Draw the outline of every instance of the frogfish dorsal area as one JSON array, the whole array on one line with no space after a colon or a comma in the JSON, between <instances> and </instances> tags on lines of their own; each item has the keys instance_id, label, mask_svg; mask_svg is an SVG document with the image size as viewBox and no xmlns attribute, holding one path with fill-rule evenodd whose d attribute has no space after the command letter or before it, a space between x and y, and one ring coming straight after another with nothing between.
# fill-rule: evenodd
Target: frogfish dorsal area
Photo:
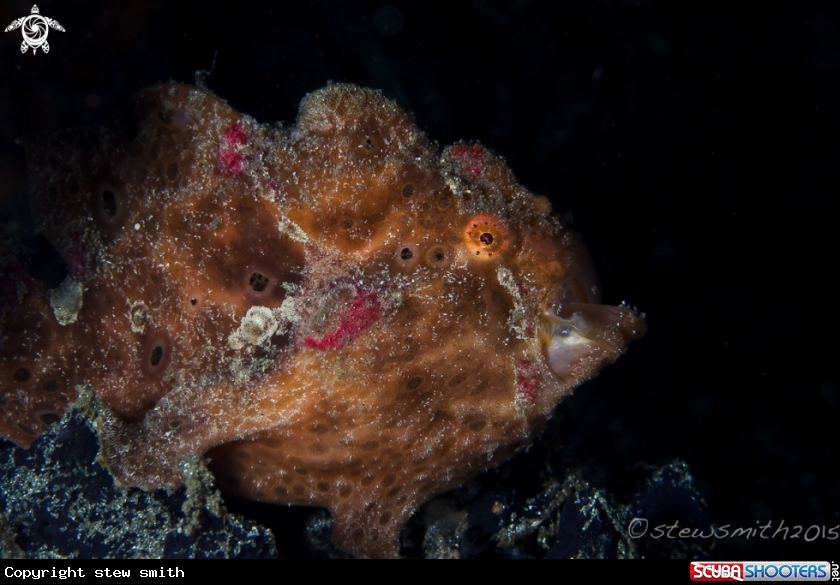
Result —
<instances>
[{"instance_id":1,"label":"frogfish dorsal area","mask_svg":"<svg viewBox=\"0 0 840 585\"><path fill-rule=\"evenodd\" d=\"M98 421L103 460L121 486L180 486L183 458L206 454L223 491L266 502L324 506L335 516L333 539L341 549L359 556L397 556L399 530L417 506L524 449L557 404L645 333L644 319L631 307L599 305L598 283L586 249L547 202L519 185L501 158L480 145L460 143L440 151L395 104L376 91L335 83L304 97L295 125L265 125L241 114L203 88L166 83L136 93L111 125L25 140L31 175L31 206L39 229L65 261L68 276L52 290L28 274L11 242L0 246L0 434L26 447L66 410L85 386L107 407Z\"/></svg>"}]
</instances>

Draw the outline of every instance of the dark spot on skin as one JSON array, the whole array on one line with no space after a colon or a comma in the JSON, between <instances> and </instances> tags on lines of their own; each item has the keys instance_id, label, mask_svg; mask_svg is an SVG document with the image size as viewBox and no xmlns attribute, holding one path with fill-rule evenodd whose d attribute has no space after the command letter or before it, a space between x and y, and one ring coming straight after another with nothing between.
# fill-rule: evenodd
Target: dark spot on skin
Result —
<instances>
[{"instance_id":1,"label":"dark spot on skin","mask_svg":"<svg viewBox=\"0 0 840 585\"><path fill-rule=\"evenodd\" d=\"M416 376L409 379L405 385L406 389L410 390L414 390L418 388L423 382L425 378L418 376Z\"/></svg>"},{"instance_id":2,"label":"dark spot on skin","mask_svg":"<svg viewBox=\"0 0 840 585\"><path fill-rule=\"evenodd\" d=\"M411 197L413 195L414 191L414 186L411 184L406 184L402 189L402 195L407 198Z\"/></svg>"},{"instance_id":3,"label":"dark spot on skin","mask_svg":"<svg viewBox=\"0 0 840 585\"><path fill-rule=\"evenodd\" d=\"M354 225L354 221L350 219L345 219L347 220L343 220L341 224L342 228L346 230L350 230Z\"/></svg>"},{"instance_id":4,"label":"dark spot on skin","mask_svg":"<svg viewBox=\"0 0 840 585\"><path fill-rule=\"evenodd\" d=\"M116 213L117 209L117 205L116 198L115 194L109 190L105 190L102 194L102 200L103 208L105 212L108 217L114 217Z\"/></svg>"},{"instance_id":5,"label":"dark spot on skin","mask_svg":"<svg viewBox=\"0 0 840 585\"><path fill-rule=\"evenodd\" d=\"M249 284L254 291L259 292L265 291L268 285L268 278L259 272L255 272L250 275Z\"/></svg>"},{"instance_id":6,"label":"dark spot on skin","mask_svg":"<svg viewBox=\"0 0 840 585\"><path fill-rule=\"evenodd\" d=\"M169 428L172 430L176 430L180 428L182 424L182 420L174 419L169 422Z\"/></svg>"},{"instance_id":7,"label":"dark spot on skin","mask_svg":"<svg viewBox=\"0 0 840 585\"><path fill-rule=\"evenodd\" d=\"M373 144L372 140L368 137L367 137L364 144L366 149L370 150L373 148Z\"/></svg>"},{"instance_id":8,"label":"dark spot on skin","mask_svg":"<svg viewBox=\"0 0 840 585\"><path fill-rule=\"evenodd\" d=\"M20 383L25 382L31 377L31 372L26 368L19 368L13 373L13 378L15 381Z\"/></svg>"},{"instance_id":9,"label":"dark spot on skin","mask_svg":"<svg viewBox=\"0 0 840 585\"><path fill-rule=\"evenodd\" d=\"M474 421L469 424L469 428L474 432L478 432L484 429L486 425L487 424L483 421L477 420L479 421Z\"/></svg>"},{"instance_id":10,"label":"dark spot on skin","mask_svg":"<svg viewBox=\"0 0 840 585\"><path fill-rule=\"evenodd\" d=\"M190 298L190 304L193 306L197 305L198 301L196 298L192 298L191 300Z\"/></svg>"},{"instance_id":11,"label":"dark spot on skin","mask_svg":"<svg viewBox=\"0 0 840 585\"><path fill-rule=\"evenodd\" d=\"M169 110L159 111L158 115L159 119L165 124L168 125L172 123L173 119L172 113Z\"/></svg>"},{"instance_id":12,"label":"dark spot on skin","mask_svg":"<svg viewBox=\"0 0 840 585\"><path fill-rule=\"evenodd\" d=\"M60 417L55 413L42 413L39 418L45 425L50 425L59 421Z\"/></svg>"},{"instance_id":13,"label":"dark spot on skin","mask_svg":"<svg viewBox=\"0 0 840 585\"><path fill-rule=\"evenodd\" d=\"M384 526L385 525L390 521L391 517L391 513L390 511L386 511L380 516L379 520L379 524Z\"/></svg>"},{"instance_id":14,"label":"dark spot on skin","mask_svg":"<svg viewBox=\"0 0 840 585\"><path fill-rule=\"evenodd\" d=\"M427 258L428 262L433 266L442 264L447 258L447 253L446 249L440 246L433 247L428 253Z\"/></svg>"},{"instance_id":15,"label":"dark spot on skin","mask_svg":"<svg viewBox=\"0 0 840 585\"><path fill-rule=\"evenodd\" d=\"M408 248L403 248L401 251L400 255L401 259L406 260L410 260L413 256L413 255L412 251Z\"/></svg>"},{"instance_id":16,"label":"dark spot on skin","mask_svg":"<svg viewBox=\"0 0 840 585\"><path fill-rule=\"evenodd\" d=\"M346 498L347 497L352 493L352 488L349 486L342 486L339 490L339 494L342 498Z\"/></svg>"},{"instance_id":17,"label":"dark spot on skin","mask_svg":"<svg viewBox=\"0 0 840 585\"><path fill-rule=\"evenodd\" d=\"M161 362L163 355L163 350L162 346L158 345L152 350L150 358L150 362L152 366L157 366Z\"/></svg>"},{"instance_id":18,"label":"dark spot on skin","mask_svg":"<svg viewBox=\"0 0 840 585\"><path fill-rule=\"evenodd\" d=\"M328 483L324 481L319 481L316 486L319 491L323 493L325 493L329 491L330 487Z\"/></svg>"},{"instance_id":19,"label":"dark spot on skin","mask_svg":"<svg viewBox=\"0 0 840 585\"><path fill-rule=\"evenodd\" d=\"M455 387L462 383L462 382L468 378L468 375L465 373L460 373L450 379L449 384L448 382L449 387Z\"/></svg>"},{"instance_id":20,"label":"dark spot on skin","mask_svg":"<svg viewBox=\"0 0 840 585\"><path fill-rule=\"evenodd\" d=\"M171 180L175 180L177 178L179 171L178 163L174 161L167 166L166 173L167 177Z\"/></svg>"},{"instance_id":21,"label":"dark spot on skin","mask_svg":"<svg viewBox=\"0 0 840 585\"><path fill-rule=\"evenodd\" d=\"M446 197L442 197L438 202L438 207L441 209L445 209L449 206L450 202L450 200Z\"/></svg>"}]
</instances>

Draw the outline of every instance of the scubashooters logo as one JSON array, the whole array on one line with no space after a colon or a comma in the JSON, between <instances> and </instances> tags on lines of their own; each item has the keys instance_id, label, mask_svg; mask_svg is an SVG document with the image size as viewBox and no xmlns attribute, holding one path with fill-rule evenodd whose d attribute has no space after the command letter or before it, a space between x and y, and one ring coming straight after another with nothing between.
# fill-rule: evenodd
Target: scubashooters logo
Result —
<instances>
[{"instance_id":1,"label":"scubashooters logo","mask_svg":"<svg viewBox=\"0 0 840 585\"><path fill-rule=\"evenodd\" d=\"M14 21L3 31L7 32L22 28L23 42L21 45L21 52L25 54L28 48L32 48L34 55L40 47L46 55L50 49L47 39L49 27L62 32L66 31L57 21L41 15L37 5L33 5L30 16L20 18Z\"/></svg>"},{"instance_id":2,"label":"scubashooters logo","mask_svg":"<svg viewBox=\"0 0 840 585\"><path fill-rule=\"evenodd\" d=\"M832 577L832 566L827 562L799 562L795 561L779 562L761 562L693 561L690 568L690 580L695 581L793 581L797 582L808 581L829 581Z\"/></svg>"}]
</instances>

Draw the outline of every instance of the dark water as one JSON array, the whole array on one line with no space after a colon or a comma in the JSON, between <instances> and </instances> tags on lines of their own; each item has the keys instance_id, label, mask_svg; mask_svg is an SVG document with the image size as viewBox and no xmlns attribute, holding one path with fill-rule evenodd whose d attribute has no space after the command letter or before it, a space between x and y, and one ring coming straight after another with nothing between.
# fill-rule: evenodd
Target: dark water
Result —
<instances>
[{"instance_id":1,"label":"dark water","mask_svg":"<svg viewBox=\"0 0 840 585\"><path fill-rule=\"evenodd\" d=\"M606 302L628 301L648 313L648 336L558 409L564 436L575 437L571 449L590 481L618 494L629 469L640 462L662 465L678 458L688 463L716 524L744 528L790 526L774 538L731 538L718 541L714 557L823 559L838 541L805 540L808 528L840 525L837 424L839 412L837 287L838 164L840 160L840 8L803 2L784 9L693 3L584 1L454 2L335 2L244 2L189 8L182 2L89 2L79 9L58 1L39 3L42 13L60 21L67 32L50 32L50 54L19 54L20 34L0 34L0 211L5 232L27 238L25 161L15 137L103 121L131 92L161 80L194 81L196 69L213 70L204 77L208 87L236 108L264 122L293 121L300 97L334 79L378 88L414 114L420 127L441 144L473 138L503 155L523 185L552 199L556 210L570 211L599 268ZM29 13L30 2L0 2L2 24ZM263 513L258 505L239 504L244 512Z\"/></svg>"}]
</instances>

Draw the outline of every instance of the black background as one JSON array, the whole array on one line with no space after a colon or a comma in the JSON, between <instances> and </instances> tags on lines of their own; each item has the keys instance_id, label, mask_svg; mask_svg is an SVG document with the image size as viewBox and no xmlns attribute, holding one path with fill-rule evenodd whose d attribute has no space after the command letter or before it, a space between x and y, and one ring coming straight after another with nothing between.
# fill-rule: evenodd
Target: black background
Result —
<instances>
[{"instance_id":1,"label":"black background","mask_svg":"<svg viewBox=\"0 0 840 585\"><path fill-rule=\"evenodd\" d=\"M294 121L299 99L333 79L377 88L415 114L418 125L442 145L473 138L504 156L523 186L551 198L556 210L569 210L598 267L607 303L626 300L648 313L648 336L557 410L590 479L608 489L636 462L663 464L678 458L689 462L715 523L734 527L840 526L838 468L837 278L840 66L840 10L835 3L735 3L579 0L400 2L353 1L291 2L38 2L42 14L58 20L67 31L49 33L50 54L20 54L21 32L0 33L0 215L6 236L27 231L25 157L14 139L32 133L100 122L134 91L160 81L194 82L196 69L208 69L207 86L237 109L263 122ZM839 542L781 539L737 538L717 541L714 558L825 560ZM0 26L30 12L32 1L1 1Z\"/></svg>"}]
</instances>

